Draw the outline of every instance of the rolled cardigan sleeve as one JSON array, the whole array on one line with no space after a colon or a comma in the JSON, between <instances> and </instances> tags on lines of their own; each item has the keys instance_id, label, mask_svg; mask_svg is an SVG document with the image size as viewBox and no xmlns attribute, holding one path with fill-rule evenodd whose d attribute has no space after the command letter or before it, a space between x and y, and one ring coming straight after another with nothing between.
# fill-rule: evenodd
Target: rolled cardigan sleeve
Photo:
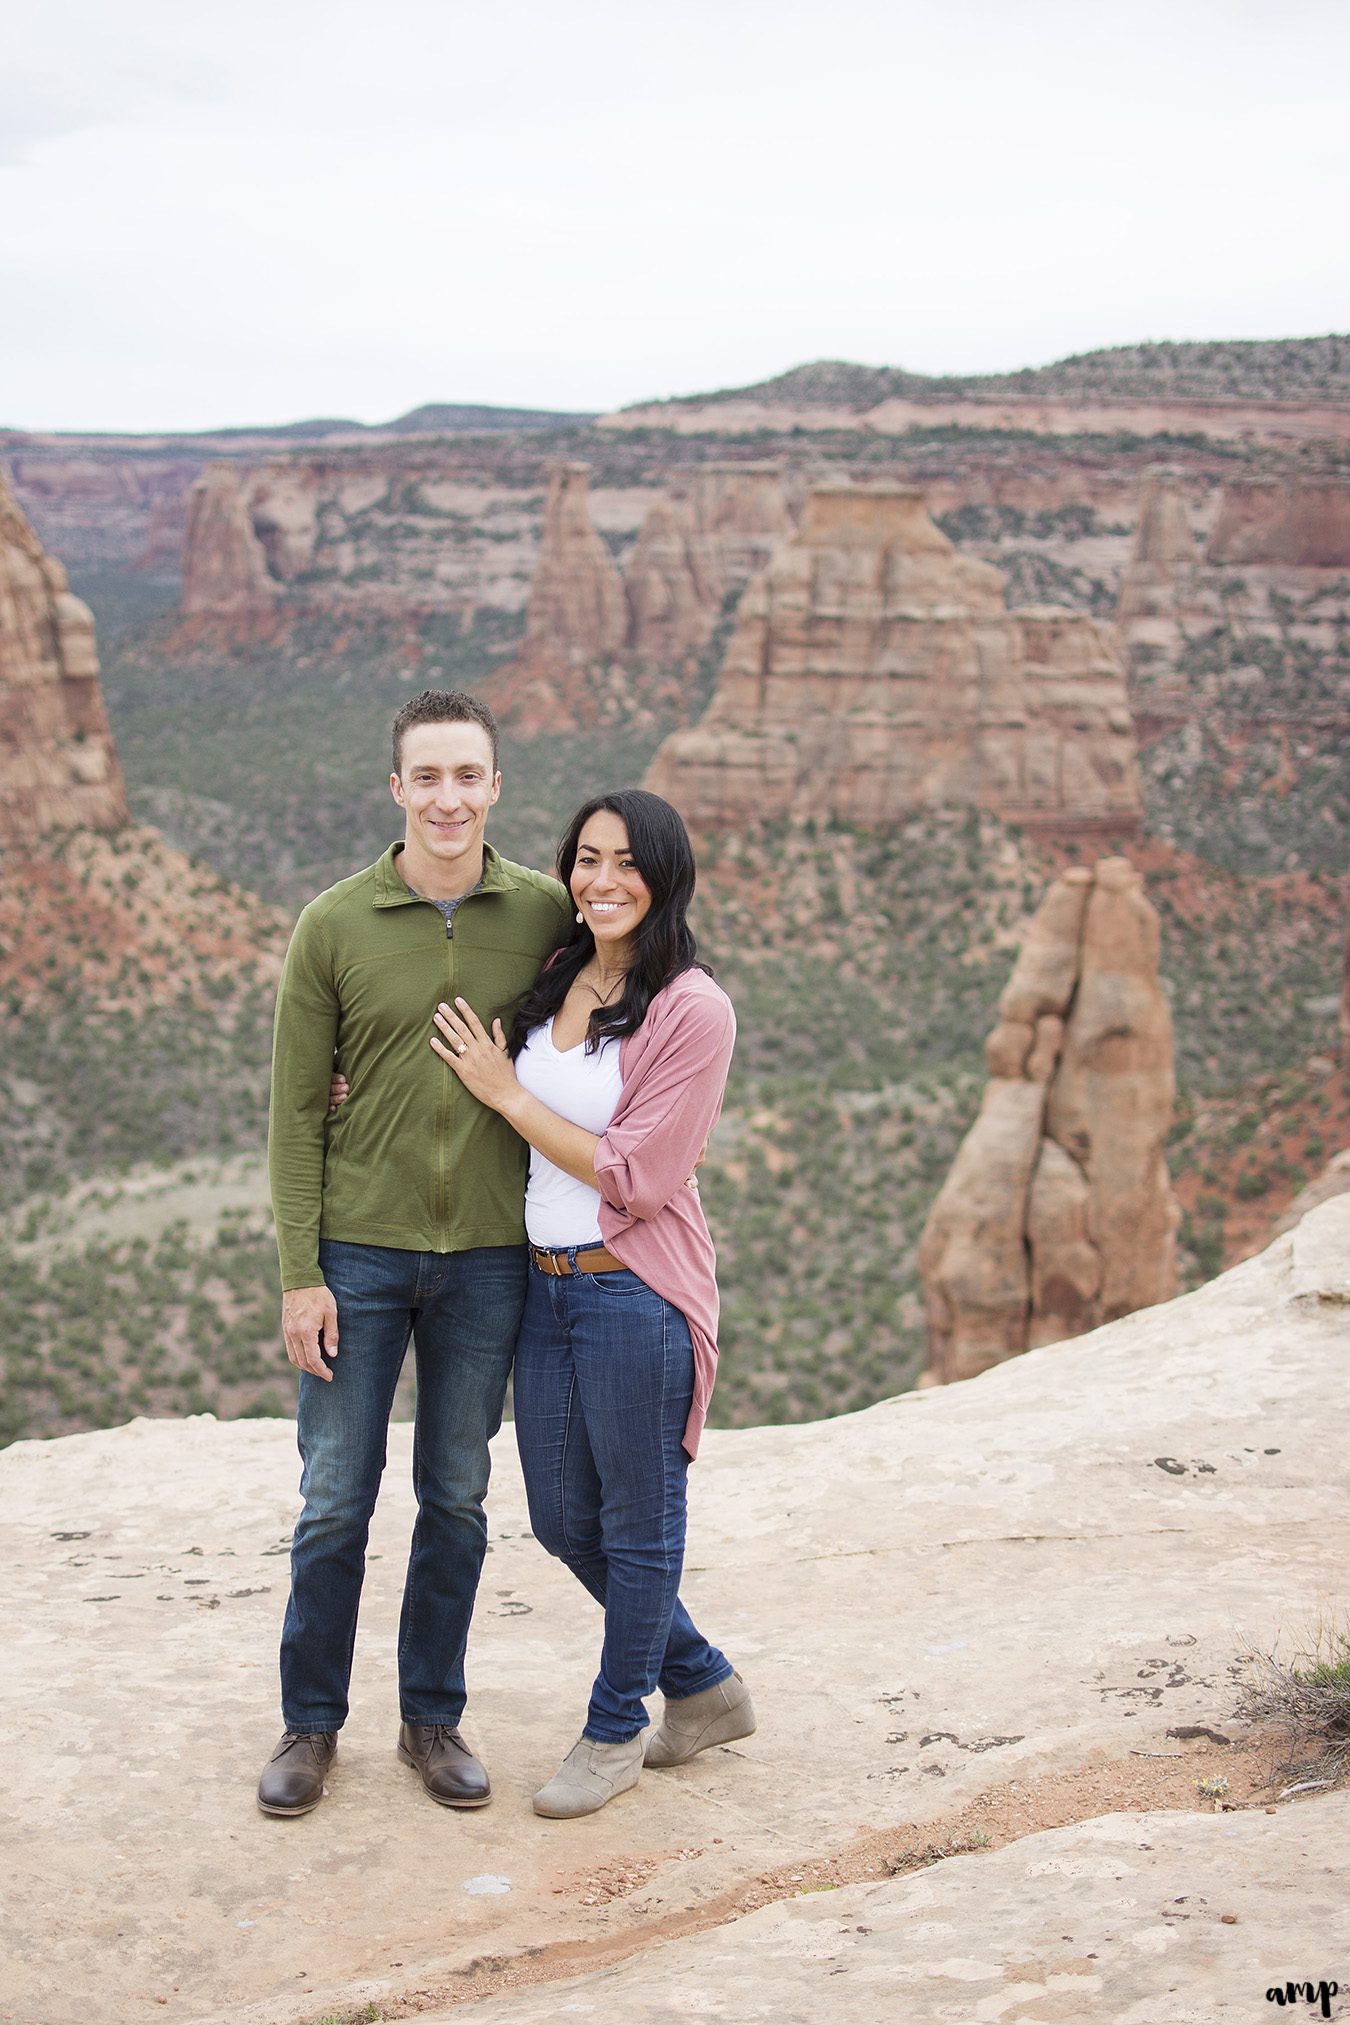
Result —
<instances>
[{"instance_id":1,"label":"rolled cardigan sleeve","mask_svg":"<svg viewBox=\"0 0 1350 2025\"><path fill-rule=\"evenodd\" d=\"M622 1100L612 1123L600 1139L595 1154L596 1183L605 1202L634 1219L654 1218L688 1181L719 1112L735 1039L735 1017L730 1002L720 993L684 1002L669 1018L668 1031L654 1038L629 1101Z\"/></svg>"}]
</instances>

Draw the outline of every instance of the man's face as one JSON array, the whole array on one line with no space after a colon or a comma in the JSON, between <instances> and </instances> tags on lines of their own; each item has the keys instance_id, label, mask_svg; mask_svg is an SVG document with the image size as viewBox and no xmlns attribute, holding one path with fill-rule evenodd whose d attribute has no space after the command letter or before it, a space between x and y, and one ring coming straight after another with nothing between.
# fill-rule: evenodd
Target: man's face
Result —
<instances>
[{"instance_id":1,"label":"man's face","mask_svg":"<svg viewBox=\"0 0 1350 2025\"><path fill-rule=\"evenodd\" d=\"M394 800L405 811L405 843L449 868L482 849L487 812L499 795L501 774L493 772L491 740L481 725L467 721L420 724L409 729L402 740L401 774L391 774L390 785Z\"/></svg>"}]
</instances>

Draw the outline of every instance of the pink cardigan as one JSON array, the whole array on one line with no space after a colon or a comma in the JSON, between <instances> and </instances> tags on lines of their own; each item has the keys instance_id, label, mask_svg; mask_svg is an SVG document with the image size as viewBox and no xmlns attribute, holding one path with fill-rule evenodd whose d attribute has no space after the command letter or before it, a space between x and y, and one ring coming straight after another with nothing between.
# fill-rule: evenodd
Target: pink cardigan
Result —
<instances>
[{"instance_id":1,"label":"pink cardigan","mask_svg":"<svg viewBox=\"0 0 1350 2025\"><path fill-rule=\"evenodd\" d=\"M714 1253L693 1170L720 1111L735 1038L735 1014L729 998L704 971L693 969L680 974L654 997L641 1027L620 1043L621 1096L612 1121L596 1147L595 1167L601 1198L600 1228L606 1246L655 1291L685 1314L694 1348L694 1391L682 1444L692 1460L696 1454L716 1374L719 1303Z\"/></svg>"}]
</instances>

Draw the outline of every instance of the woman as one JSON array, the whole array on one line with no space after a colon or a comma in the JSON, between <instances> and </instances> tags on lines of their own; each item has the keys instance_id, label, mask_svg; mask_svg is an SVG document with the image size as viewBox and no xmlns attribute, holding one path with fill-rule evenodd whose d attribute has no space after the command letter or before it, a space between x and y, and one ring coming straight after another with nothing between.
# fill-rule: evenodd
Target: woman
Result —
<instances>
[{"instance_id":1,"label":"woman","mask_svg":"<svg viewBox=\"0 0 1350 2025\"><path fill-rule=\"evenodd\" d=\"M690 842L676 810L645 790L623 790L586 803L559 845L558 869L577 906L574 938L551 959L516 1014L509 1043L498 1020L489 1036L465 1000L438 1008L431 1044L478 1099L504 1116L532 1147L525 1213L532 1265L514 1376L515 1421L534 1534L605 1607L604 1647L582 1735L533 1805L551 1819L588 1814L636 1783L644 1760L645 1696L661 1686L665 1718L645 1746L645 1764L664 1768L755 1730L750 1694L723 1654L704 1640L677 1599L685 1539L686 1479L713 1388L718 1306L714 1255L693 1172L720 1110L736 1027L730 1001L701 964L685 916L696 878Z\"/></svg>"}]
</instances>

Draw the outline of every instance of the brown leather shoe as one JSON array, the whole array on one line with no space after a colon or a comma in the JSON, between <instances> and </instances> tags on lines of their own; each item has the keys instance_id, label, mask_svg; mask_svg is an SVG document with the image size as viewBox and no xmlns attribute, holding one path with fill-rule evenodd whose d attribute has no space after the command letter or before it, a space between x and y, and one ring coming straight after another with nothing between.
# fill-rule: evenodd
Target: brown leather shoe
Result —
<instances>
[{"instance_id":1,"label":"brown leather shoe","mask_svg":"<svg viewBox=\"0 0 1350 2025\"><path fill-rule=\"evenodd\" d=\"M293 1816L303 1815L317 1806L324 1796L324 1777L337 1749L337 1733L295 1733L286 1731L261 1774L256 1800L261 1811L270 1815Z\"/></svg>"},{"instance_id":2,"label":"brown leather shoe","mask_svg":"<svg viewBox=\"0 0 1350 2025\"><path fill-rule=\"evenodd\" d=\"M458 1730L442 1724L416 1725L404 1722L399 1729L398 1757L419 1772L425 1791L441 1805L463 1809L484 1806L492 1795L486 1770L464 1742Z\"/></svg>"}]
</instances>

